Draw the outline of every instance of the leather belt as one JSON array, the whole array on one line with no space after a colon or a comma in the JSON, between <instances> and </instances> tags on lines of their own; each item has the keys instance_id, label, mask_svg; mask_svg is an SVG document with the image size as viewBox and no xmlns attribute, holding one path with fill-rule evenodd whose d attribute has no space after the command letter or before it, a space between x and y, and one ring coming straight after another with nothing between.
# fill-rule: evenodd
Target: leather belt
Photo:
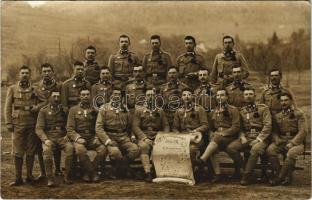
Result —
<instances>
[{"instance_id":1,"label":"leather belt","mask_svg":"<svg viewBox=\"0 0 312 200\"><path fill-rule=\"evenodd\" d=\"M126 129L115 129L105 128L105 131L115 133L122 133L126 132Z\"/></svg>"},{"instance_id":2,"label":"leather belt","mask_svg":"<svg viewBox=\"0 0 312 200\"><path fill-rule=\"evenodd\" d=\"M47 131L55 130L66 131L66 128L64 127L58 126L54 126L56 127L49 127L48 126Z\"/></svg>"},{"instance_id":3,"label":"leather belt","mask_svg":"<svg viewBox=\"0 0 312 200\"><path fill-rule=\"evenodd\" d=\"M14 110L19 110L30 111L32 107L33 106L14 106Z\"/></svg>"}]
</instances>

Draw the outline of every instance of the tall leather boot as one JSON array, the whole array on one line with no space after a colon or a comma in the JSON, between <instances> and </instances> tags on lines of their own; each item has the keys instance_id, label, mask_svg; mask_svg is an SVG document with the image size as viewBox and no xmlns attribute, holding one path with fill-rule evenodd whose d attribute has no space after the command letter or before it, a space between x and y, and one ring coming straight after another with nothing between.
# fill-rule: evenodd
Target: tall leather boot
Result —
<instances>
[{"instance_id":1,"label":"tall leather boot","mask_svg":"<svg viewBox=\"0 0 312 200\"><path fill-rule=\"evenodd\" d=\"M145 181L148 182L152 182L153 176L152 178L151 169L150 160L149 155L145 154L141 154L140 156L141 160L145 173Z\"/></svg>"},{"instance_id":2,"label":"tall leather boot","mask_svg":"<svg viewBox=\"0 0 312 200\"><path fill-rule=\"evenodd\" d=\"M73 162L73 156L67 156L65 159L65 166L64 181L65 184L71 184L73 183L71 177L71 173Z\"/></svg>"},{"instance_id":3,"label":"tall leather boot","mask_svg":"<svg viewBox=\"0 0 312 200\"><path fill-rule=\"evenodd\" d=\"M241 179L241 169L243 165L243 160L241 154L240 156L240 152L234 150L228 149L226 149L226 152L233 161L234 167L234 173L229 177L232 179Z\"/></svg>"},{"instance_id":4,"label":"tall leather boot","mask_svg":"<svg viewBox=\"0 0 312 200\"><path fill-rule=\"evenodd\" d=\"M286 163L282 166L287 165L287 171L285 170L284 175L283 173L284 179L282 176L281 181L282 179L281 184L281 185L286 186L291 184L292 182L292 177L295 166L295 159L286 159L285 162Z\"/></svg>"},{"instance_id":5,"label":"tall leather boot","mask_svg":"<svg viewBox=\"0 0 312 200\"><path fill-rule=\"evenodd\" d=\"M243 175L242 179L240 183L242 185L249 185L251 182L251 175L257 163L258 159L258 155L252 154L251 154L248 159L246 166L245 171Z\"/></svg>"},{"instance_id":6,"label":"tall leather boot","mask_svg":"<svg viewBox=\"0 0 312 200\"><path fill-rule=\"evenodd\" d=\"M54 160L55 172L55 176L60 176L62 175L61 166L61 150L60 148L56 148L56 149L53 153Z\"/></svg>"},{"instance_id":7,"label":"tall leather boot","mask_svg":"<svg viewBox=\"0 0 312 200\"><path fill-rule=\"evenodd\" d=\"M100 177L98 173L99 171L101 172L103 167L105 166L103 166L104 162L104 157L99 155L97 155L94 160L93 162L94 168L93 172L92 173L92 181L94 182L98 182L100 179Z\"/></svg>"},{"instance_id":8,"label":"tall leather boot","mask_svg":"<svg viewBox=\"0 0 312 200\"><path fill-rule=\"evenodd\" d=\"M36 183L34 182L36 182L34 177L33 176L32 172L33 172L34 159L34 155L27 155L26 158L26 165L27 175L26 182L32 185Z\"/></svg>"},{"instance_id":9,"label":"tall leather boot","mask_svg":"<svg viewBox=\"0 0 312 200\"><path fill-rule=\"evenodd\" d=\"M273 173L273 177L271 181L270 182L271 185L274 186L278 185L279 183L279 176L278 178L281 168L278 156L271 156L270 155L269 160L271 164L271 169Z\"/></svg>"},{"instance_id":10,"label":"tall leather boot","mask_svg":"<svg viewBox=\"0 0 312 200\"><path fill-rule=\"evenodd\" d=\"M22 156L21 158L16 156L14 157L15 171L15 175L16 177L14 182L10 183L10 186L18 186L23 184L22 174L23 158Z\"/></svg>"},{"instance_id":11,"label":"tall leather boot","mask_svg":"<svg viewBox=\"0 0 312 200\"><path fill-rule=\"evenodd\" d=\"M52 169L53 162L52 159L45 159L44 161L45 165L43 166L45 166L45 170L48 180L47 186L50 187L54 187L55 185L53 174Z\"/></svg>"},{"instance_id":12,"label":"tall leather boot","mask_svg":"<svg viewBox=\"0 0 312 200\"><path fill-rule=\"evenodd\" d=\"M79 161L81 165L84 172L83 178L82 176L83 181L90 182L91 182L91 178L90 177L92 174L94 170L94 167L89 158L87 155L83 155L79 156Z\"/></svg>"}]
</instances>

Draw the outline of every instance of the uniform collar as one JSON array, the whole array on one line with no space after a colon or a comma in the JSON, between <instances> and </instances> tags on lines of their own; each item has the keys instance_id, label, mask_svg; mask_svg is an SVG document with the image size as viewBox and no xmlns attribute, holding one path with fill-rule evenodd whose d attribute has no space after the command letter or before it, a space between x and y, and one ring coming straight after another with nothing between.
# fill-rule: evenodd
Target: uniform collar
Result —
<instances>
[{"instance_id":1,"label":"uniform collar","mask_svg":"<svg viewBox=\"0 0 312 200\"><path fill-rule=\"evenodd\" d=\"M271 84L269 84L269 88L273 90L281 89L282 88L280 84L276 86Z\"/></svg>"},{"instance_id":2,"label":"uniform collar","mask_svg":"<svg viewBox=\"0 0 312 200\"><path fill-rule=\"evenodd\" d=\"M190 51L192 52L186 52L185 55L191 55L195 56L196 55L195 51Z\"/></svg>"},{"instance_id":3,"label":"uniform collar","mask_svg":"<svg viewBox=\"0 0 312 200\"><path fill-rule=\"evenodd\" d=\"M112 81L111 80L107 80L101 81L100 79L99 83L104 85L108 85L112 84Z\"/></svg>"},{"instance_id":4,"label":"uniform collar","mask_svg":"<svg viewBox=\"0 0 312 200\"><path fill-rule=\"evenodd\" d=\"M252 104L248 104L247 103L246 108L248 111L252 111L257 109L257 107L255 103L250 103Z\"/></svg>"},{"instance_id":5,"label":"uniform collar","mask_svg":"<svg viewBox=\"0 0 312 200\"><path fill-rule=\"evenodd\" d=\"M86 65L97 64L97 61L95 60L89 60L85 59L84 64Z\"/></svg>"},{"instance_id":6,"label":"uniform collar","mask_svg":"<svg viewBox=\"0 0 312 200\"><path fill-rule=\"evenodd\" d=\"M83 82L84 81L84 77L80 77L82 78L75 76L73 77L74 81L79 82Z\"/></svg>"},{"instance_id":7,"label":"uniform collar","mask_svg":"<svg viewBox=\"0 0 312 200\"><path fill-rule=\"evenodd\" d=\"M30 87L30 81L28 80L26 81L19 81L18 84L20 88L26 89Z\"/></svg>"},{"instance_id":8,"label":"uniform collar","mask_svg":"<svg viewBox=\"0 0 312 200\"><path fill-rule=\"evenodd\" d=\"M129 54L130 51L127 49L128 50L124 50L120 49L119 52L121 55Z\"/></svg>"},{"instance_id":9,"label":"uniform collar","mask_svg":"<svg viewBox=\"0 0 312 200\"><path fill-rule=\"evenodd\" d=\"M80 101L79 105L81 108L86 109L91 108L91 107L90 103L84 104L83 105Z\"/></svg>"}]
</instances>

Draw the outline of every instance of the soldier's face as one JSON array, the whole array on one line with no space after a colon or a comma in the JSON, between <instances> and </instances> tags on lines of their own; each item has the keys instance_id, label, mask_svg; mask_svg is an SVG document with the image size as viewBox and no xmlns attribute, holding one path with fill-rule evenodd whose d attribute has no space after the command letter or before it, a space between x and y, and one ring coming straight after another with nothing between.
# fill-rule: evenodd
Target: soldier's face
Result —
<instances>
[{"instance_id":1,"label":"soldier's face","mask_svg":"<svg viewBox=\"0 0 312 200\"><path fill-rule=\"evenodd\" d=\"M133 71L133 75L134 77L139 79L142 78L143 78L143 70L142 66L138 67L134 67Z\"/></svg>"},{"instance_id":2,"label":"soldier's face","mask_svg":"<svg viewBox=\"0 0 312 200\"><path fill-rule=\"evenodd\" d=\"M226 94L226 91L224 90L219 90L218 92L217 90L216 98L217 102L222 103L226 103L228 98Z\"/></svg>"},{"instance_id":3,"label":"soldier's face","mask_svg":"<svg viewBox=\"0 0 312 200\"><path fill-rule=\"evenodd\" d=\"M60 104L60 93L58 92L52 92L50 98L51 105L52 104L57 105L55 104Z\"/></svg>"},{"instance_id":4,"label":"soldier's face","mask_svg":"<svg viewBox=\"0 0 312 200\"><path fill-rule=\"evenodd\" d=\"M234 46L234 44L231 38L225 38L223 42L224 49L227 50L232 50Z\"/></svg>"},{"instance_id":5,"label":"soldier's face","mask_svg":"<svg viewBox=\"0 0 312 200\"><path fill-rule=\"evenodd\" d=\"M154 98L155 100L155 94L154 90L147 90L146 93L146 98L147 102L152 102L153 100Z\"/></svg>"},{"instance_id":6,"label":"soldier's face","mask_svg":"<svg viewBox=\"0 0 312 200\"><path fill-rule=\"evenodd\" d=\"M177 70L175 69L170 69L168 72L168 79L171 80L176 80L177 78Z\"/></svg>"},{"instance_id":7,"label":"soldier's face","mask_svg":"<svg viewBox=\"0 0 312 200\"><path fill-rule=\"evenodd\" d=\"M111 77L110 71L108 69L105 69L101 70L100 76L101 80L109 80Z\"/></svg>"},{"instance_id":8,"label":"soldier's face","mask_svg":"<svg viewBox=\"0 0 312 200\"><path fill-rule=\"evenodd\" d=\"M124 50L127 50L129 46L130 42L129 44L129 39L126 37L121 37L119 41L120 48Z\"/></svg>"},{"instance_id":9,"label":"soldier's face","mask_svg":"<svg viewBox=\"0 0 312 200\"><path fill-rule=\"evenodd\" d=\"M208 81L209 76L208 75L208 71L206 70L200 70L198 73L198 77L200 82L204 83Z\"/></svg>"},{"instance_id":10,"label":"soldier's face","mask_svg":"<svg viewBox=\"0 0 312 200\"><path fill-rule=\"evenodd\" d=\"M43 67L42 70L42 75L44 79L51 79L53 75L53 72L51 68L49 67Z\"/></svg>"},{"instance_id":11,"label":"soldier's face","mask_svg":"<svg viewBox=\"0 0 312 200\"><path fill-rule=\"evenodd\" d=\"M21 69L19 73L20 79L21 80L29 80L30 76L30 71L27 69Z\"/></svg>"},{"instance_id":12,"label":"soldier's face","mask_svg":"<svg viewBox=\"0 0 312 200\"><path fill-rule=\"evenodd\" d=\"M91 60L91 61L95 60L96 52L94 49L87 49L85 53L85 56L87 60Z\"/></svg>"},{"instance_id":13,"label":"soldier's face","mask_svg":"<svg viewBox=\"0 0 312 200\"><path fill-rule=\"evenodd\" d=\"M234 79L237 80L241 80L241 68L239 67L235 68L233 68L232 74Z\"/></svg>"},{"instance_id":14,"label":"soldier's face","mask_svg":"<svg viewBox=\"0 0 312 200\"><path fill-rule=\"evenodd\" d=\"M83 77L84 75L84 66L77 65L75 66L74 67L74 75L79 77Z\"/></svg>"},{"instance_id":15,"label":"soldier's face","mask_svg":"<svg viewBox=\"0 0 312 200\"><path fill-rule=\"evenodd\" d=\"M155 51L160 49L161 44L159 40L157 39L152 39L151 42L152 50L154 50Z\"/></svg>"},{"instance_id":16,"label":"soldier's face","mask_svg":"<svg viewBox=\"0 0 312 200\"><path fill-rule=\"evenodd\" d=\"M115 103L121 103L121 91L117 90L113 90L111 97L111 101Z\"/></svg>"},{"instance_id":17,"label":"soldier's face","mask_svg":"<svg viewBox=\"0 0 312 200\"><path fill-rule=\"evenodd\" d=\"M80 93L80 98L82 103L86 103L90 102L90 91L88 90L82 90Z\"/></svg>"},{"instance_id":18,"label":"soldier's face","mask_svg":"<svg viewBox=\"0 0 312 200\"><path fill-rule=\"evenodd\" d=\"M280 75L279 71L272 71L270 74L270 81L273 85L277 85L280 84L281 79L281 75Z\"/></svg>"},{"instance_id":19,"label":"soldier's face","mask_svg":"<svg viewBox=\"0 0 312 200\"><path fill-rule=\"evenodd\" d=\"M182 94L182 98L183 102L187 103L191 102L192 98L192 93L189 91L183 91Z\"/></svg>"},{"instance_id":20,"label":"soldier's face","mask_svg":"<svg viewBox=\"0 0 312 200\"><path fill-rule=\"evenodd\" d=\"M195 47L195 44L193 40L191 39L187 40L185 40L185 47L188 52L190 52L194 51Z\"/></svg>"},{"instance_id":21,"label":"soldier's face","mask_svg":"<svg viewBox=\"0 0 312 200\"><path fill-rule=\"evenodd\" d=\"M288 96L281 96L280 99L280 103L283 109L286 109L290 107L291 103L291 101Z\"/></svg>"},{"instance_id":22,"label":"soldier's face","mask_svg":"<svg viewBox=\"0 0 312 200\"><path fill-rule=\"evenodd\" d=\"M246 90L243 92L244 100L246 103L251 103L255 102L256 96L255 92L252 90Z\"/></svg>"}]
</instances>

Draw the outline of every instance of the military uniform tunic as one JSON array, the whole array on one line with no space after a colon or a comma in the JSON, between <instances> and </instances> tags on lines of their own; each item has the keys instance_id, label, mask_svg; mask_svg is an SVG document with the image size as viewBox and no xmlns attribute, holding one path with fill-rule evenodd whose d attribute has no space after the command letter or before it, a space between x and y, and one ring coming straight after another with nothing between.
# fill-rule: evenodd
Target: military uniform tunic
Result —
<instances>
[{"instance_id":1,"label":"military uniform tunic","mask_svg":"<svg viewBox=\"0 0 312 200\"><path fill-rule=\"evenodd\" d=\"M91 61L85 60L83 64L84 64L85 70L85 79L92 85L96 83L100 80L100 76L101 68L97 61Z\"/></svg>"},{"instance_id":2,"label":"military uniform tunic","mask_svg":"<svg viewBox=\"0 0 312 200\"><path fill-rule=\"evenodd\" d=\"M229 104L234 106L240 108L243 106L244 106L244 98L243 93L246 87L250 86L250 84L246 82L242 81L235 81L230 84L225 88L228 94L228 102Z\"/></svg>"},{"instance_id":3,"label":"military uniform tunic","mask_svg":"<svg viewBox=\"0 0 312 200\"><path fill-rule=\"evenodd\" d=\"M92 84L91 91L92 102L99 107L100 107L104 104L108 103L110 100L110 98L114 88L114 83L113 85L112 81L104 81L100 82L99 80L99 82L93 85Z\"/></svg>"}]
</instances>

